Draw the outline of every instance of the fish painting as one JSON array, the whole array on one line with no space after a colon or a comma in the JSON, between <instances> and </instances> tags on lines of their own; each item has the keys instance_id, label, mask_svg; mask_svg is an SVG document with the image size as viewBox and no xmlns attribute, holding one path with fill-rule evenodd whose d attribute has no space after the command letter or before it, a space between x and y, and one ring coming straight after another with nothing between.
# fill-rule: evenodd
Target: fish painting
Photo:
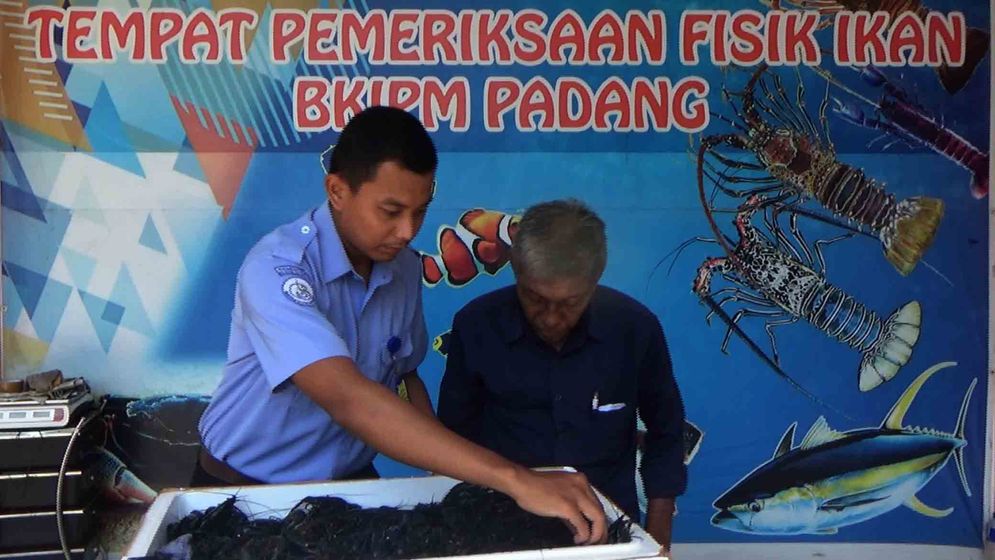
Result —
<instances>
[{"instance_id":1,"label":"fish painting","mask_svg":"<svg viewBox=\"0 0 995 560\"><path fill-rule=\"evenodd\" d=\"M771 459L744 477L714 502L717 511L711 519L712 525L735 532L770 535L835 534L840 528L873 519L903 505L925 516L939 518L950 514L954 508L937 509L924 503L915 495L953 458L965 494L971 495L964 466L965 420L977 378L972 381L962 401L953 433L946 433L930 428L909 427L904 424L905 415L922 387L934 373L957 364L945 362L932 366L915 379L896 402L879 427L859 429L841 433L831 429L823 416L818 419L798 446L794 445L795 422L784 433Z\"/></svg>"},{"instance_id":2,"label":"fish painting","mask_svg":"<svg viewBox=\"0 0 995 560\"><path fill-rule=\"evenodd\" d=\"M456 226L442 226L437 235L438 254L421 253L423 268L423 283L431 288L444 280L452 287L463 287L483 272L493 276L509 263L511 247L521 216L498 211L475 208L462 213Z\"/></svg>"}]
</instances>

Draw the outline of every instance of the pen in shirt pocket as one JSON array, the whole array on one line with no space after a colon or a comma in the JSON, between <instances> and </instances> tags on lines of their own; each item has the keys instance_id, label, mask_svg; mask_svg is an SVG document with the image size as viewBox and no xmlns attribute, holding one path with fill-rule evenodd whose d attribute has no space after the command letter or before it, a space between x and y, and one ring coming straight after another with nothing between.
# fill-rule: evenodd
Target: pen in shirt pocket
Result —
<instances>
[{"instance_id":1,"label":"pen in shirt pocket","mask_svg":"<svg viewBox=\"0 0 995 560\"><path fill-rule=\"evenodd\" d=\"M599 393L595 392L592 399L592 412L610 412L623 409L627 405L623 402L615 403L600 404L599 399Z\"/></svg>"}]
</instances>

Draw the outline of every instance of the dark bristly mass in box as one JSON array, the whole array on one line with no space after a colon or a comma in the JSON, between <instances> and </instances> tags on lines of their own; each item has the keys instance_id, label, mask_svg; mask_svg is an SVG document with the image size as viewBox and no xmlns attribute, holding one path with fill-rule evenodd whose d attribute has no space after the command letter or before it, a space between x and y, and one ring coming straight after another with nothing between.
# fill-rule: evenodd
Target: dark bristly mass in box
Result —
<instances>
[{"instance_id":1,"label":"dark bristly mass in box","mask_svg":"<svg viewBox=\"0 0 995 560\"><path fill-rule=\"evenodd\" d=\"M391 507L363 508L336 497L310 497L302 499L283 519L269 518L250 519L236 505L237 497L233 496L220 505L192 513L168 527L167 536L169 543L156 553L155 558L172 560L201 559L351 558L391 559L453 556L574 546L571 529L560 519L536 516L522 509L507 495L462 482L455 486L441 502L416 505L408 510ZM609 533L609 544L624 543L631 541L630 521L623 516L611 525Z\"/></svg>"}]
</instances>

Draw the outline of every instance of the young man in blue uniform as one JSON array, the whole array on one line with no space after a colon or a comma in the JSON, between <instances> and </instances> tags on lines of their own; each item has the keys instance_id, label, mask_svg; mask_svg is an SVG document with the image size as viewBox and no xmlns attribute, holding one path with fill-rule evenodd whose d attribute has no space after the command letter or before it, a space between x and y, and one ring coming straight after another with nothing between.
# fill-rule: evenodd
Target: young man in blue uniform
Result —
<instances>
[{"instance_id":1,"label":"young man in blue uniform","mask_svg":"<svg viewBox=\"0 0 995 560\"><path fill-rule=\"evenodd\" d=\"M327 202L264 237L248 254L238 274L226 367L219 385L199 424L203 447L194 482L197 486L376 477L372 464L377 450L405 463L503 491L532 513L563 518L573 527L578 543L601 542L606 530L603 512L584 476L534 473L454 434L438 422L416 370L426 352L426 330L422 313L420 258L407 247L420 228L433 193L437 156L432 140L417 119L400 109L374 107L357 114L343 130L332 152L325 183ZM399 398L395 389L404 379L412 405Z\"/></svg>"},{"instance_id":2,"label":"young man in blue uniform","mask_svg":"<svg viewBox=\"0 0 995 560\"><path fill-rule=\"evenodd\" d=\"M686 488L683 435L684 410L660 324L654 314L631 297L597 284L608 260L604 224L593 211L577 201L554 201L533 206L524 213L511 248L511 261L517 284L475 298L455 316L449 340L447 361L439 398L439 419L454 431L518 463L530 466L571 465L587 475L591 483L635 519L640 519L635 484L637 411L647 427L641 473L648 498L647 531L668 550L675 499Z\"/></svg>"}]
</instances>

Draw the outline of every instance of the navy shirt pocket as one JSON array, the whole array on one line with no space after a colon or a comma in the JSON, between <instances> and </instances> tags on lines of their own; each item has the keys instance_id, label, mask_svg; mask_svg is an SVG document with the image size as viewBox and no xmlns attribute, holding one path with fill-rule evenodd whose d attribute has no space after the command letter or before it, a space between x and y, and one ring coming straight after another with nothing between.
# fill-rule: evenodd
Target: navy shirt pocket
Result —
<instances>
[{"instance_id":1,"label":"navy shirt pocket","mask_svg":"<svg viewBox=\"0 0 995 560\"><path fill-rule=\"evenodd\" d=\"M586 414L587 421L583 423L586 434L584 439L594 445L588 445L591 463L617 462L622 454L628 450L635 435L635 418L636 406L635 399L621 391L620 392L598 393L597 398L592 400Z\"/></svg>"}]
</instances>

